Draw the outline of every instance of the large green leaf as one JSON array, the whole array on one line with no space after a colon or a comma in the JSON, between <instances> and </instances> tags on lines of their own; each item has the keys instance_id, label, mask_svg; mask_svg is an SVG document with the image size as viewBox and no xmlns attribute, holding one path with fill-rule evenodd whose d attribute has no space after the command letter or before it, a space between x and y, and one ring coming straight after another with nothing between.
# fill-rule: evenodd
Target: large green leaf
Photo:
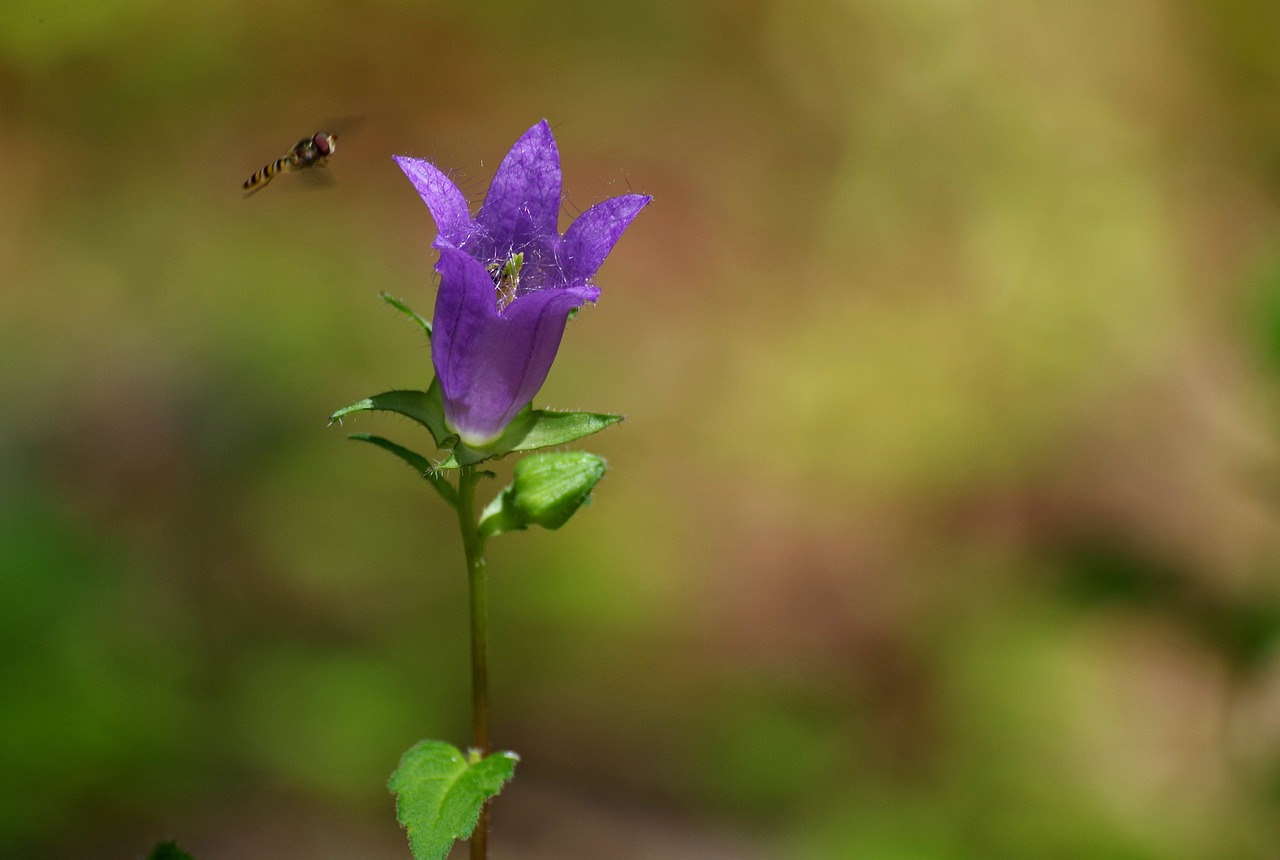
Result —
<instances>
[{"instance_id":1,"label":"large green leaf","mask_svg":"<svg viewBox=\"0 0 1280 860\"><path fill-rule=\"evenodd\" d=\"M148 856L147 860L193 860L190 854L184 851L173 841L169 841L157 844Z\"/></svg>"},{"instance_id":2,"label":"large green leaf","mask_svg":"<svg viewBox=\"0 0 1280 860\"><path fill-rule=\"evenodd\" d=\"M439 741L423 740L408 750L390 779L389 788L396 796L397 819L408 833L411 850L416 860L444 860L454 842L471 836L484 803L497 794L513 774L518 755L510 752L500 752L474 761L452 745Z\"/></svg>"}]
</instances>

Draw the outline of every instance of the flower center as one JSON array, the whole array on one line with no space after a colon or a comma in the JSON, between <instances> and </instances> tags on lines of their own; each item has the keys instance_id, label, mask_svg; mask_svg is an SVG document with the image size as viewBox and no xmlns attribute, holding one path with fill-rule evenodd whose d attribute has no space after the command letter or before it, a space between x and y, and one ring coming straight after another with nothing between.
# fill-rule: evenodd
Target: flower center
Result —
<instances>
[{"instance_id":1,"label":"flower center","mask_svg":"<svg viewBox=\"0 0 1280 860\"><path fill-rule=\"evenodd\" d=\"M523 265L524 255L522 251L513 254L504 262L500 263L495 261L488 264L487 268L495 284L497 307L500 314L516 299L520 273Z\"/></svg>"}]
</instances>

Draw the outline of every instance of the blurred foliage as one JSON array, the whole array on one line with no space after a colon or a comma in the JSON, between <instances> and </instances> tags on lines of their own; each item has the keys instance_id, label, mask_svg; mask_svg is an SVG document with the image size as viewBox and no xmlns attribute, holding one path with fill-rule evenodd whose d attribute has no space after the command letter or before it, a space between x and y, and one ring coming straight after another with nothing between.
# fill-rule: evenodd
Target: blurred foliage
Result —
<instances>
[{"instance_id":1,"label":"blurred foliage","mask_svg":"<svg viewBox=\"0 0 1280 860\"><path fill-rule=\"evenodd\" d=\"M1245 673L1262 670L1270 664L1280 635L1280 601L1274 597L1252 596L1242 599L1220 597L1199 587L1192 574L1173 570L1158 559L1147 559L1115 542L1096 540L1075 543L1064 552L1066 571L1064 579L1067 590L1087 605L1094 604L1124 606L1150 614L1167 615L1181 627L1201 638L1205 646L1222 657L1234 671Z\"/></svg>"},{"instance_id":2,"label":"blurred foliage","mask_svg":"<svg viewBox=\"0 0 1280 860\"><path fill-rule=\"evenodd\" d=\"M324 427L327 414L371 390L426 388L431 362L418 330L377 298L384 289L423 311L433 295L430 217L389 156L431 156L476 195L514 136L545 115L555 127L565 167L565 217L629 188L656 196L600 274L603 299L573 322L539 406L626 413L628 421L591 439L611 470L571 528L495 542L490 556L495 742L522 754L521 772L494 810L494 840L506 857L561 857L598 840L612 857L1125 858L1271 858L1280 835L1280 729L1277 725L1280 515L1276 422L1280 377L1280 56L1273 47L1277 11L1263 2L1028 5L992 0L964 5L853 0L555 3L186 4L13 0L0 14L0 610L0 856L132 856L171 834L200 858L407 856L384 784L400 752L422 737L466 737L466 624L461 552L444 506L403 466ZM302 136L350 115L365 118L334 155L332 190L312 193L285 177L246 201L239 183ZM411 426L394 416L362 416L346 428L400 439Z\"/></svg>"},{"instance_id":3,"label":"blurred foliage","mask_svg":"<svg viewBox=\"0 0 1280 860\"><path fill-rule=\"evenodd\" d=\"M193 860L190 855L185 852L175 842L165 842L157 844L148 856L148 860Z\"/></svg>"}]
</instances>

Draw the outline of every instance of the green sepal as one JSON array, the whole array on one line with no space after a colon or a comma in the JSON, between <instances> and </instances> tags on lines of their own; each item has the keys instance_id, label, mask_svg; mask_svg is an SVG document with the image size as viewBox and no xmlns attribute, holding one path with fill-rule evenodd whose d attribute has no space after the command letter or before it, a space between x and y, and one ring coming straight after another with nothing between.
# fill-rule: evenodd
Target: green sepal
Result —
<instances>
[{"instance_id":1,"label":"green sepal","mask_svg":"<svg viewBox=\"0 0 1280 860\"><path fill-rule=\"evenodd\" d=\"M394 454L413 468L423 478L432 484L450 506L456 508L457 504L457 491L424 456L382 437L366 433L355 433L348 436L351 440L367 442Z\"/></svg>"},{"instance_id":2,"label":"green sepal","mask_svg":"<svg viewBox=\"0 0 1280 860\"><path fill-rule=\"evenodd\" d=\"M484 803L497 794L513 774L518 755L511 752L498 752L483 758L465 755L457 748L444 742L423 740L406 751L387 785L396 796L397 818L408 834L414 860L444 860L455 841L469 838L474 830Z\"/></svg>"},{"instance_id":3,"label":"green sepal","mask_svg":"<svg viewBox=\"0 0 1280 860\"><path fill-rule=\"evenodd\" d=\"M434 466L438 470L453 469L501 457L511 453L561 445L595 433L623 420L621 415L601 413L536 410L528 406L521 410L494 443L482 449L473 449L467 446L446 426L442 395L438 380L434 378L428 391L400 390L385 392L360 401L335 412L329 418L331 424L351 415L369 411L385 411L405 416L426 428L438 448L450 450L450 455Z\"/></svg>"},{"instance_id":4,"label":"green sepal","mask_svg":"<svg viewBox=\"0 0 1280 860\"><path fill-rule=\"evenodd\" d=\"M481 515L479 527L482 536L486 538L506 532L524 529L531 525L538 525L548 529L557 529L570 519L581 506L589 502L590 494L606 471L605 459L587 452L572 451L541 454L525 458L515 467L513 482L490 503Z\"/></svg>"},{"instance_id":5,"label":"green sepal","mask_svg":"<svg viewBox=\"0 0 1280 860\"><path fill-rule=\"evenodd\" d=\"M426 428L431 434L437 448L452 448L457 442L457 437L445 427L443 404L438 382L434 381L428 391L400 390L385 392L360 401L337 411L330 416L330 423L339 422L347 416L368 411L382 411L395 413L409 418Z\"/></svg>"},{"instance_id":6,"label":"green sepal","mask_svg":"<svg viewBox=\"0 0 1280 860\"><path fill-rule=\"evenodd\" d=\"M173 840L156 844L147 858L147 860L193 860L192 856L183 850Z\"/></svg>"},{"instance_id":7,"label":"green sepal","mask_svg":"<svg viewBox=\"0 0 1280 860\"><path fill-rule=\"evenodd\" d=\"M409 318L422 328L429 342L432 336L432 328L431 323L410 309L406 304L384 291L380 293L381 298L388 304Z\"/></svg>"},{"instance_id":8,"label":"green sepal","mask_svg":"<svg viewBox=\"0 0 1280 860\"><path fill-rule=\"evenodd\" d=\"M494 444L478 450L472 449L460 442L454 447L451 455L439 464L439 468L446 469L469 465L513 453L561 445L595 433L623 420L624 416L604 413L574 412L563 412L551 410L535 410L528 406L520 412Z\"/></svg>"}]
</instances>

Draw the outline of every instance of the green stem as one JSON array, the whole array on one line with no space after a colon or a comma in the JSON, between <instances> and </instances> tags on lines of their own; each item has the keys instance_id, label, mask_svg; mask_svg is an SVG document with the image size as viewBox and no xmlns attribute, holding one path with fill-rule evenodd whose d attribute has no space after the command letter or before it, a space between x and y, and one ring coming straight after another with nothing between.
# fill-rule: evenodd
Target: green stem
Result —
<instances>
[{"instance_id":1,"label":"green stem","mask_svg":"<svg viewBox=\"0 0 1280 860\"><path fill-rule=\"evenodd\" d=\"M473 748L482 757L490 753L487 642L487 604L485 563L483 555L484 541L479 532L474 500L475 487L480 477L474 466L465 466L460 470L457 511L466 559L469 587L472 680ZM486 860L489 805L486 801L470 841L470 860Z\"/></svg>"}]
</instances>

